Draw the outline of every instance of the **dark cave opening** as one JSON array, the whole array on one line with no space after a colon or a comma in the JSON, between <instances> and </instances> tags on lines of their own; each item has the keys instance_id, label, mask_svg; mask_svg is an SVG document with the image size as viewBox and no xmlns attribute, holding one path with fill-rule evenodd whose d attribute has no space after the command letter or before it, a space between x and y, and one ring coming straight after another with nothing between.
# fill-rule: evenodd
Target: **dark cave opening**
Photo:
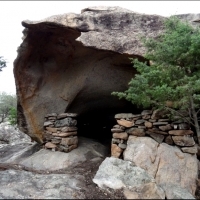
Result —
<instances>
[{"instance_id":1,"label":"dark cave opening","mask_svg":"<svg viewBox=\"0 0 200 200\"><path fill-rule=\"evenodd\" d=\"M78 136L89 138L98 142L106 146L110 153L111 146L112 134L111 130L117 123L116 119L114 118L115 114L122 113L133 113L137 114L141 111L134 106L134 105L127 103L129 105L122 108L108 109L110 108L100 109L96 109L85 112L77 117Z\"/></svg>"}]
</instances>

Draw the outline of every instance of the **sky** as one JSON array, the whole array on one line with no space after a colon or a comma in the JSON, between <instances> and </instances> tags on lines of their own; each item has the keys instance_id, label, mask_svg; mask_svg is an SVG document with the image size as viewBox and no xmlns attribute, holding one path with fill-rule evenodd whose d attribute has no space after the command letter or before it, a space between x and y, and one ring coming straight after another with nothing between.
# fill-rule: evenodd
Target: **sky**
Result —
<instances>
[{"instance_id":1,"label":"sky","mask_svg":"<svg viewBox=\"0 0 200 200\"><path fill-rule=\"evenodd\" d=\"M200 1L0 1L0 43L0 56L2 56L6 59L7 63L7 67L2 69L4 70L0 74L0 92L6 91L9 94L16 94L14 75L13 74L13 63L17 55L17 48L22 42L22 32L24 28L20 23L24 20L40 20L50 16L58 14L71 13L81 13L81 10L88 7L97 6L118 6L140 13L151 14L155 14L164 16L168 17L171 15L184 14L191 13L195 14L200 13Z\"/></svg>"}]
</instances>

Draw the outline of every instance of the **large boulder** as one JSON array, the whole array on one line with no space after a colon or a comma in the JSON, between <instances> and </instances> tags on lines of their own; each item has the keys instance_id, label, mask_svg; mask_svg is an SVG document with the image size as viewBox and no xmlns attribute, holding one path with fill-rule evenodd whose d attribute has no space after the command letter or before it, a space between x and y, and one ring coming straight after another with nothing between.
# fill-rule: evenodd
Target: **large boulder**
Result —
<instances>
[{"instance_id":1,"label":"large boulder","mask_svg":"<svg viewBox=\"0 0 200 200\"><path fill-rule=\"evenodd\" d=\"M134 76L136 72L128 58L137 58L140 60L144 60L145 49L141 41L141 37L155 37L163 31L163 21L165 17L154 15L150 15L142 14L118 7L92 7L83 9L80 14L70 13L52 16L40 21L23 21L22 24L25 28L23 32L24 34L22 43L18 49L18 55L14 63L14 72L18 102L18 123L21 130L38 142L43 143L43 122L45 114L54 112L61 113L68 111L77 113L81 119L85 119L86 113L92 112L95 115L109 116L114 113L126 112L135 109L131 104L124 100L119 101L117 97L111 96L111 92L116 91L123 91L127 89L129 80ZM86 123L90 122L96 116L92 116Z\"/></svg>"},{"instance_id":2,"label":"large boulder","mask_svg":"<svg viewBox=\"0 0 200 200\"><path fill-rule=\"evenodd\" d=\"M22 131L38 142L43 143L43 126L44 118L47 113L54 113L73 112L84 118L87 113L91 112L98 117L102 112L104 117L113 113L130 111L134 109L132 104L124 100L119 101L117 97L111 96L111 92L116 91L123 91L127 89L129 80L134 76L136 72L128 58L137 58L142 61L145 50L140 40L141 36L150 37L155 37L162 32L163 17L156 15L149 15L136 13L119 7L94 7L81 10L81 14L70 13L66 14L53 16L40 21L23 21L22 24L25 28L23 32L24 34L22 43L18 49L18 55L14 63L14 72L18 101L18 123ZM95 118L95 115L90 118Z\"/></svg>"},{"instance_id":3,"label":"large boulder","mask_svg":"<svg viewBox=\"0 0 200 200\"><path fill-rule=\"evenodd\" d=\"M136 166L140 167L155 178L157 184L164 189L165 193L168 198L180 197L181 192L179 191L184 191L184 195L187 190L187 197L191 197L191 195L195 196L196 186L196 181L198 177L198 162L196 154L183 153L179 148L175 146L171 146L165 143L160 144L151 138L149 137L143 137L129 136L127 143L127 147L124 153L124 160L133 162Z\"/></svg>"}]
</instances>

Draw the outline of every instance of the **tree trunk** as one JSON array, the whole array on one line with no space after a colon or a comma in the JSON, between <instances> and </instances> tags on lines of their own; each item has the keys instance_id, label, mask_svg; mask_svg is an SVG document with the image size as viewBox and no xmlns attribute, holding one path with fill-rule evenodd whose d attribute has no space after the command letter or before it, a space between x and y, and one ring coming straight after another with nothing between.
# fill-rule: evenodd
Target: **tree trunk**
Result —
<instances>
[{"instance_id":1,"label":"tree trunk","mask_svg":"<svg viewBox=\"0 0 200 200\"><path fill-rule=\"evenodd\" d=\"M196 133L197 135L199 146L200 144L200 128L198 122L197 112L195 110L194 102L192 96L190 96L190 101L191 109L191 113L194 121Z\"/></svg>"}]
</instances>

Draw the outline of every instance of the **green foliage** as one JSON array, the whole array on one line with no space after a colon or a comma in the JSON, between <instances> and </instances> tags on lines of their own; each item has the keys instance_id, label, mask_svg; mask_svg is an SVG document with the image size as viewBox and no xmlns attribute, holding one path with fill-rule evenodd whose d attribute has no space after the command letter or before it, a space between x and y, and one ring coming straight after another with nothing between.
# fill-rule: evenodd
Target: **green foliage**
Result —
<instances>
[{"instance_id":1,"label":"green foliage","mask_svg":"<svg viewBox=\"0 0 200 200\"><path fill-rule=\"evenodd\" d=\"M0 92L0 123L4 122L5 120L9 115L10 110L13 108L15 108L16 110L17 104L17 100L16 95L7 94L6 92L2 92L1 94Z\"/></svg>"},{"instance_id":2,"label":"green foliage","mask_svg":"<svg viewBox=\"0 0 200 200\"><path fill-rule=\"evenodd\" d=\"M16 125L17 123L17 109L15 107L11 107L13 108L10 108L9 112L9 116L8 119L10 124L12 125Z\"/></svg>"},{"instance_id":3,"label":"green foliage","mask_svg":"<svg viewBox=\"0 0 200 200\"><path fill-rule=\"evenodd\" d=\"M1 56L0 57L0 71L2 71L2 68L6 67L6 63L5 59Z\"/></svg>"},{"instance_id":4,"label":"green foliage","mask_svg":"<svg viewBox=\"0 0 200 200\"><path fill-rule=\"evenodd\" d=\"M199 28L195 28L187 23L182 22L175 17L171 17L165 21L165 32L156 39L144 39L143 41L147 51L145 58L153 63L150 66L146 63L140 62L137 60L130 59L134 66L139 73L129 82L129 88L124 92L114 92L111 94L130 101L134 104L144 108L151 107L166 107L166 102L171 101L173 102L173 108L190 109L191 103L191 96L194 103L195 108L199 108L200 102L200 32Z\"/></svg>"}]
</instances>

